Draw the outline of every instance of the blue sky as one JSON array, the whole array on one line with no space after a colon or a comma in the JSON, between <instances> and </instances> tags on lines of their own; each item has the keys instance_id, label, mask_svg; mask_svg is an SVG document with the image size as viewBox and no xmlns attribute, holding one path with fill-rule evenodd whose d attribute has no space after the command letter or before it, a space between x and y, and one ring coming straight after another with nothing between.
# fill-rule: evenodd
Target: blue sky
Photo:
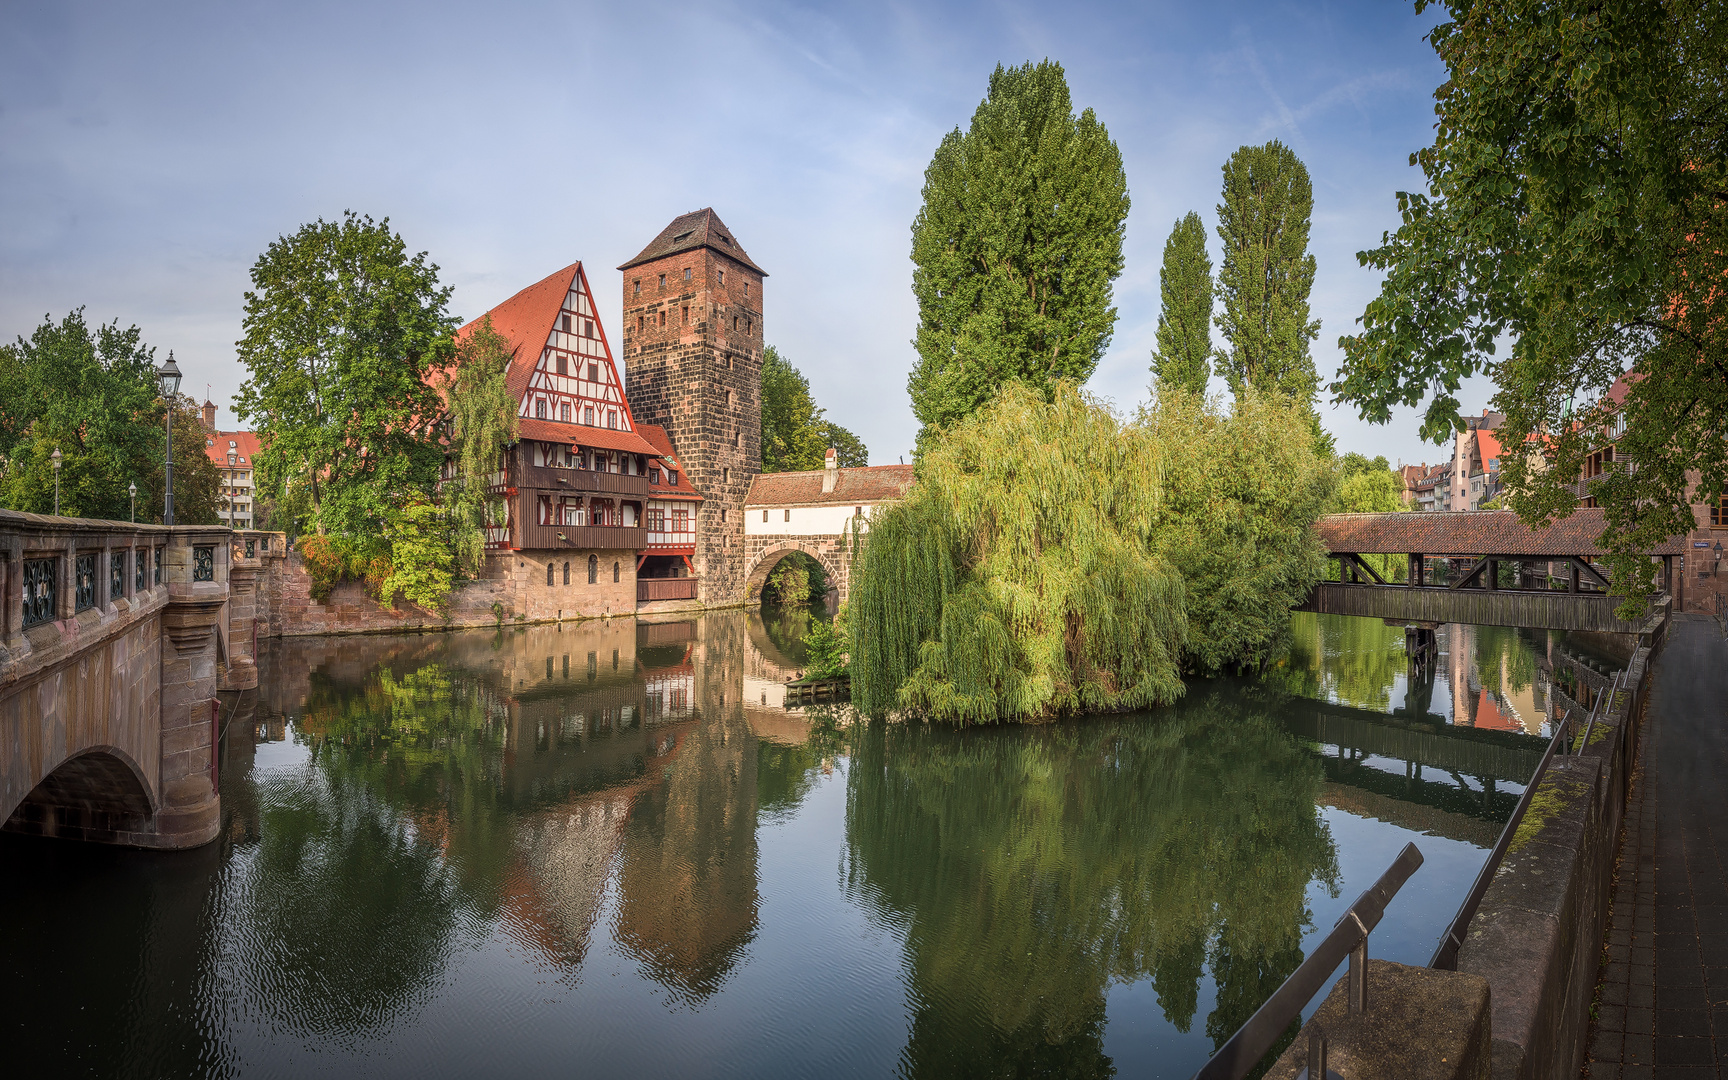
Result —
<instances>
[{"instance_id":1,"label":"blue sky","mask_svg":"<svg viewBox=\"0 0 1728 1080\"><path fill-rule=\"evenodd\" d=\"M224 411L246 372L233 360L249 266L275 237L350 208L390 220L413 250L429 250L466 319L575 258L586 261L615 341L621 290L615 270L677 213L712 205L769 274L764 301L767 338L805 372L829 417L861 435L879 465L909 453L916 429L905 390L916 316L908 254L924 166L945 132L968 123L994 66L1050 58L1064 64L1077 108L1093 107L1123 151L1132 200L1114 340L1088 387L1127 412L1147 396L1162 246L1173 221L1192 208L1215 228L1221 164L1237 146L1278 138L1295 148L1314 176L1314 313L1323 323L1314 354L1324 383L1338 367L1337 335L1349 331L1379 282L1354 257L1396 223L1394 191L1420 186L1407 155L1432 139L1432 92L1443 72L1423 34L1437 19L1404 3L1031 4L887 3L848 6L783 3L623 4L99 3L0 1L0 336L8 340L81 304L91 319L141 325L149 342L175 351L192 393L210 392ZM1341 448L1408 461L1439 459L1416 435L1412 413L1378 428L1323 406ZM1460 394L1467 412L1482 408L1493 387L1477 379Z\"/></svg>"}]
</instances>

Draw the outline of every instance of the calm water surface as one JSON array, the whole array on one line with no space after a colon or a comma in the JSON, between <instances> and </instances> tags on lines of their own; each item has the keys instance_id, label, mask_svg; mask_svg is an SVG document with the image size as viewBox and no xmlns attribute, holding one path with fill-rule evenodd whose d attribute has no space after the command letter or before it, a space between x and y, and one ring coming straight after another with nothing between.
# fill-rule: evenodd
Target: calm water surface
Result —
<instances>
[{"instance_id":1,"label":"calm water surface","mask_svg":"<svg viewBox=\"0 0 1728 1080\"><path fill-rule=\"evenodd\" d=\"M1547 721L1544 634L1448 626L1436 680L1407 688L1401 632L1370 621L1299 615L1291 656L1263 680L1195 682L1176 708L1041 727L966 731L862 723L781 707L779 684L799 667L803 616L730 613L654 625L625 620L510 632L278 642L263 657L261 692L241 703L223 748L223 839L197 852L162 855L0 836L0 1018L9 1062L102 1076L515 1076L533 1073L659 1076L1189 1075L1259 1004L1410 839L1427 858L1371 939L1374 956L1424 963L1534 767Z\"/></svg>"}]
</instances>

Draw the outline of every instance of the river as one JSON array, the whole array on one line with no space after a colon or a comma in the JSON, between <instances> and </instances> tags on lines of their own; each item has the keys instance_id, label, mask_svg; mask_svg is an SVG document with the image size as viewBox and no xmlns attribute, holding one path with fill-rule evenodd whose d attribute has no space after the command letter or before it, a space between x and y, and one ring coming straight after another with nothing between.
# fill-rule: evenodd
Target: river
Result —
<instances>
[{"instance_id":1,"label":"river","mask_svg":"<svg viewBox=\"0 0 1728 1080\"><path fill-rule=\"evenodd\" d=\"M843 709L785 710L780 685L799 668L803 615L730 612L656 624L626 619L509 631L280 641L264 650L259 692L233 704L221 764L224 834L201 851L159 854L0 835L0 984L9 1060L69 1076L766 1076L1189 1075L1263 1000L1408 840L1427 858L1371 938L1371 955L1424 964L1537 762L1549 719L1543 660L1559 636L1489 628L1443 627L1438 677L1413 691L1405 682L1402 631L1367 620L1298 615L1290 656L1260 680L1196 680L1174 708L1043 726L968 730L848 722Z\"/></svg>"}]
</instances>

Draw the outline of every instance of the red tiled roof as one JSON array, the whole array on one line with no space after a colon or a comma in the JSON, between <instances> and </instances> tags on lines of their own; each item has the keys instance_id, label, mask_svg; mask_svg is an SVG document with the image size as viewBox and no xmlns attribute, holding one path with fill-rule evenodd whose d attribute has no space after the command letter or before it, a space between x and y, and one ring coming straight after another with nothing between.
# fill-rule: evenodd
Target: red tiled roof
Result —
<instances>
[{"instance_id":1,"label":"red tiled roof","mask_svg":"<svg viewBox=\"0 0 1728 1080\"><path fill-rule=\"evenodd\" d=\"M1329 551L1361 554L1512 555L1539 557L1593 556L1606 554L1597 541L1606 526L1603 509L1582 509L1539 530L1526 527L1512 511L1457 511L1327 515L1316 522L1320 539ZM1653 549L1650 554L1677 554L1684 550L1684 537L1674 537Z\"/></svg>"},{"instance_id":2,"label":"red tiled roof","mask_svg":"<svg viewBox=\"0 0 1728 1080\"><path fill-rule=\"evenodd\" d=\"M1478 452L1484 470L1488 469L1490 460L1503 456L1503 450L1500 441L1486 429L1479 429L1476 433Z\"/></svg>"},{"instance_id":3,"label":"red tiled roof","mask_svg":"<svg viewBox=\"0 0 1728 1080\"><path fill-rule=\"evenodd\" d=\"M525 288L487 312L491 317L493 329L508 341L513 355L507 378L507 387L512 396L519 401L528 388L531 375L543 352L557 316L581 266L578 261ZM478 318L461 327L456 336L458 340L465 338L482 321Z\"/></svg>"},{"instance_id":4,"label":"red tiled roof","mask_svg":"<svg viewBox=\"0 0 1728 1080\"><path fill-rule=\"evenodd\" d=\"M521 418L519 422L519 437L545 442L562 443L640 454L652 457L658 456L659 451L637 433L534 418Z\"/></svg>"},{"instance_id":5,"label":"red tiled roof","mask_svg":"<svg viewBox=\"0 0 1728 1080\"><path fill-rule=\"evenodd\" d=\"M669 436L661 426L637 423L637 432L659 452L658 460L668 468L682 472ZM693 488L686 472L680 485L672 488L663 483L650 482L650 493L657 497L702 501L703 497Z\"/></svg>"},{"instance_id":6,"label":"red tiled roof","mask_svg":"<svg viewBox=\"0 0 1728 1080\"><path fill-rule=\"evenodd\" d=\"M622 271L634 266L685 251L707 248L734 260L766 277L767 273L754 263L744 251L733 234L709 207L678 216L634 258L618 267Z\"/></svg>"},{"instance_id":7,"label":"red tiled roof","mask_svg":"<svg viewBox=\"0 0 1728 1080\"><path fill-rule=\"evenodd\" d=\"M794 506L832 504L869 504L902 498L914 482L914 467L909 465L839 468L833 492L822 491L825 470L761 474L754 479L745 506Z\"/></svg>"},{"instance_id":8,"label":"red tiled roof","mask_svg":"<svg viewBox=\"0 0 1728 1080\"><path fill-rule=\"evenodd\" d=\"M232 441L236 443L234 451L237 455L237 466L253 468L253 459L261 449L257 433L245 431L224 432L220 431L206 431L206 453L212 462L223 468L227 467L228 442Z\"/></svg>"}]
</instances>

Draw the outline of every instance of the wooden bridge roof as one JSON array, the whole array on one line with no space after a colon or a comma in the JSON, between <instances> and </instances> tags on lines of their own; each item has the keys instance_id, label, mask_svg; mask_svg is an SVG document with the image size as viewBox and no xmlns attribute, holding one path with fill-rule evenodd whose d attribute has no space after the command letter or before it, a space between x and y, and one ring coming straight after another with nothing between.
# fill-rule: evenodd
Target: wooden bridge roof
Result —
<instances>
[{"instance_id":1,"label":"wooden bridge roof","mask_svg":"<svg viewBox=\"0 0 1728 1080\"><path fill-rule=\"evenodd\" d=\"M1606 527L1603 509L1579 509L1570 516L1535 530L1523 524L1512 511L1461 511L1336 514L1323 517L1316 523L1320 538L1329 551L1362 554L1495 555L1542 557L1597 556L1607 554L1597 540ZM1684 550L1684 537L1673 537L1650 551L1654 555L1678 554Z\"/></svg>"}]
</instances>

